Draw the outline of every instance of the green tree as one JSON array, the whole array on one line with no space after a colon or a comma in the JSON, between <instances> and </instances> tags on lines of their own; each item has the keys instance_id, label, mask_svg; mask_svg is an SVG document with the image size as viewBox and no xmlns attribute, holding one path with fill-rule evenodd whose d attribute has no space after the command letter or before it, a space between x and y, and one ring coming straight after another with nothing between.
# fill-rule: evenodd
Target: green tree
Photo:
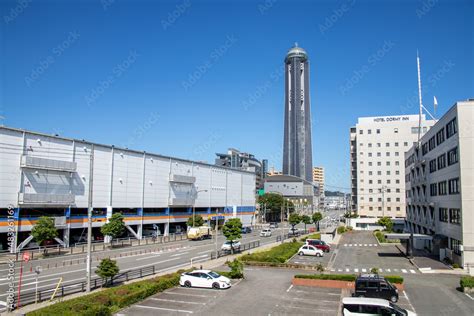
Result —
<instances>
[{"instance_id":1,"label":"green tree","mask_svg":"<svg viewBox=\"0 0 474 316\"><path fill-rule=\"evenodd\" d=\"M291 213L289 217L289 223L292 227L292 230L294 230L294 227L301 222L301 218L298 214L294 213Z\"/></svg>"},{"instance_id":2,"label":"green tree","mask_svg":"<svg viewBox=\"0 0 474 316\"><path fill-rule=\"evenodd\" d=\"M244 266L242 262L238 259L237 258L232 261L228 261L227 264L230 269L231 269L230 273L230 277L233 279L240 279L244 277L243 270L244 272Z\"/></svg>"},{"instance_id":3,"label":"green tree","mask_svg":"<svg viewBox=\"0 0 474 316\"><path fill-rule=\"evenodd\" d=\"M194 226L193 223L193 216L189 217L187 221L187 226L190 227L196 227L203 226L204 224L204 220L202 216L200 215L194 215Z\"/></svg>"},{"instance_id":4,"label":"green tree","mask_svg":"<svg viewBox=\"0 0 474 316\"><path fill-rule=\"evenodd\" d=\"M384 227L384 230L388 232L391 232L393 228L393 222L391 218L389 217L383 217L378 220L377 224Z\"/></svg>"},{"instance_id":5,"label":"green tree","mask_svg":"<svg viewBox=\"0 0 474 316\"><path fill-rule=\"evenodd\" d=\"M119 273L119 268L116 261L108 258L104 258L106 259L101 260L100 264L99 264L95 273L101 277L105 282L105 286L107 286L108 281L109 277L111 282L115 276Z\"/></svg>"},{"instance_id":6,"label":"green tree","mask_svg":"<svg viewBox=\"0 0 474 316\"><path fill-rule=\"evenodd\" d=\"M52 239L58 237L58 232L55 226L54 218L45 216L41 216L32 229L31 234L33 238L39 245L43 245L44 241ZM45 251L46 253L46 248Z\"/></svg>"},{"instance_id":7,"label":"green tree","mask_svg":"<svg viewBox=\"0 0 474 316\"><path fill-rule=\"evenodd\" d=\"M120 213L116 213L114 214L113 214L108 223L104 224L101 228L102 235L109 236L113 239L119 237L124 233L126 229L123 215Z\"/></svg>"},{"instance_id":8,"label":"green tree","mask_svg":"<svg viewBox=\"0 0 474 316\"><path fill-rule=\"evenodd\" d=\"M241 238L241 234L242 224L240 219L238 218L233 218L231 219L230 219L224 224L223 229L223 234L226 238L231 244L231 253L233 253L233 242Z\"/></svg>"},{"instance_id":9,"label":"green tree","mask_svg":"<svg viewBox=\"0 0 474 316\"><path fill-rule=\"evenodd\" d=\"M312 220L316 227L316 230L319 231L320 229L319 225L321 220L323 219L323 216L321 212L316 212L312 214Z\"/></svg>"},{"instance_id":10,"label":"green tree","mask_svg":"<svg viewBox=\"0 0 474 316\"><path fill-rule=\"evenodd\" d=\"M302 217L301 215L301 222L303 222L305 226L304 226L305 228L305 232L306 230L306 225L311 224L311 217L307 215L303 215Z\"/></svg>"},{"instance_id":11,"label":"green tree","mask_svg":"<svg viewBox=\"0 0 474 316\"><path fill-rule=\"evenodd\" d=\"M286 212L287 210L291 210L295 207L291 201L286 201L282 195L274 193L266 193L263 195L258 197L258 202L262 210L266 209L267 213L281 214L282 210Z\"/></svg>"}]
</instances>

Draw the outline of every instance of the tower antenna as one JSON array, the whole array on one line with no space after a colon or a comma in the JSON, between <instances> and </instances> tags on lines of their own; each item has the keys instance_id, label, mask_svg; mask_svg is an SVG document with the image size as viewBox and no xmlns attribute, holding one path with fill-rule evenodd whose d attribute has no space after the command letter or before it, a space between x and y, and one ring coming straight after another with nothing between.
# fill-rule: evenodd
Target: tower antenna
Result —
<instances>
[{"instance_id":1,"label":"tower antenna","mask_svg":"<svg viewBox=\"0 0 474 316\"><path fill-rule=\"evenodd\" d=\"M417 65L418 81L418 85L419 105L419 117L418 136L418 146L420 146L421 132L422 111L422 106L423 108L422 101L421 83L420 66L420 61L418 51L417 49Z\"/></svg>"}]
</instances>

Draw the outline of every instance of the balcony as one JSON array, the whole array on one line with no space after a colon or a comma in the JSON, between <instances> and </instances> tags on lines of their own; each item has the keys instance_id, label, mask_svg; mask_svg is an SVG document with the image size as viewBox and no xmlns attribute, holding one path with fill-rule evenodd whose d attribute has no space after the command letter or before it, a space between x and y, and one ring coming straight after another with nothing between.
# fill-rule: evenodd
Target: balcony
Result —
<instances>
[{"instance_id":1,"label":"balcony","mask_svg":"<svg viewBox=\"0 0 474 316\"><path fill-rule=\"evenodd\" d=\"M75 196L72 194L41 194L23 193L19 193L18 200L19 204L24 205L46 205L67 206L75 203Z\"/></svg>"},{"instance_id":2,"label":"balcony","mask_svg":"<svg viewBox=\"0 0 474 316\"><path fill-rule=\"evenodd\" d=\"M169 201L169 206L191 206L194 204L194 200L190 198L170 198Z\"/></svg>"},{"instance_id":3,"label":"balcony","mask_svg":"<svg viewBox=\"0 0 474 316\"><path fill-rule=\"evenodd\" d=\"M196 177L192 176L188 176L175 174L171 174L169 180L170 182L185 183L190 184L194 184L196 180Z\"/></svg>"},{"instance_id":4,"label":"balcony","mask_svg":"<svg viewBox=\"0 0 474 316\"><path fill-rule=\"evenodd\" d=\"M69 161L63 161L50 159L35 157L23 155L21 159L21 168L31 168L38 169L51 170L69 172L75 172L77 168L77 163Z\"/></svg>"}]
</instances>

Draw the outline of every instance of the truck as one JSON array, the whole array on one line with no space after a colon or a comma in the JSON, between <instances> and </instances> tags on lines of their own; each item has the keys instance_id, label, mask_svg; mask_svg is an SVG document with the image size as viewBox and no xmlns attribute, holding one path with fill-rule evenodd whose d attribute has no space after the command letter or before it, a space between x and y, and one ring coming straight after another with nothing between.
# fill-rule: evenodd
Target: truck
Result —
<instances>
[{"instance_id":1,"label":"truck","mask_svg":"<svg viewBox=\"0 0 474 316\"><path fill-rule=\"evenodd\" d=\"M209 238L213 237L212 236L211 232L212 232L211 228L207 226L202 226L198 227L192 227L188 229L187 234L188 239L193 240L201 240Z\"/></svg>"}]
</instances>

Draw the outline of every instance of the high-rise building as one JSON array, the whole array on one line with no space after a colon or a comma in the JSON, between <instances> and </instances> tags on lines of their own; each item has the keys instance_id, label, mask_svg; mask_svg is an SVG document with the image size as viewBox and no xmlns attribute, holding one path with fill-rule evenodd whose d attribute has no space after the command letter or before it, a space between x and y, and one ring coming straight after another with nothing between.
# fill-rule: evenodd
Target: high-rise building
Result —
<instances>
[{"instance_id":1,"label":"high-rise building","mask_svg":"<svg viewBox=\"0 0 474 316\"><path fill-rule=\"evenodd\" d=\"M296 45L288 51L285 60L285 109L283 159L283 173L287 175L291 175L305 179L307 181L312 182L312 153L311 130L310 96L309 93L309 63L306 51Z\"/></svg>"},{"instance_id":2,"label":"high-rise building","mask_svg":"<svg viewBox=\"0 0 474 316\"><path fill-rule=\"evenodd\" d=\"M350 129L351 175L352 203L352 210L362 217L369 217L376 218L384 216L389 216L393 218L405 218L405 180L404 153L409 150L418 139L419 115L404 115L400 116L366 117L359 118L356 126ZM436 122L432 120L427 120L422 116L422 136Z\"/></svg>"},{"instance_id":3,"label":"high-rise building","mask_svg":"<svg viewBox=\"0 0 474 316\"><path fill-rule=\"evenodd\" d=\"M431 235L433 240L415 240L415 247L421 249L428 249L432 254L441 258L447 258L465 268L474 268L474 150L474 99L466 101L458 102L441 117L437 122L421 139L420 143L413 146L405 153L405 162L407 206L406 228L413 233Z\"/></svg>"}]
</instances>

